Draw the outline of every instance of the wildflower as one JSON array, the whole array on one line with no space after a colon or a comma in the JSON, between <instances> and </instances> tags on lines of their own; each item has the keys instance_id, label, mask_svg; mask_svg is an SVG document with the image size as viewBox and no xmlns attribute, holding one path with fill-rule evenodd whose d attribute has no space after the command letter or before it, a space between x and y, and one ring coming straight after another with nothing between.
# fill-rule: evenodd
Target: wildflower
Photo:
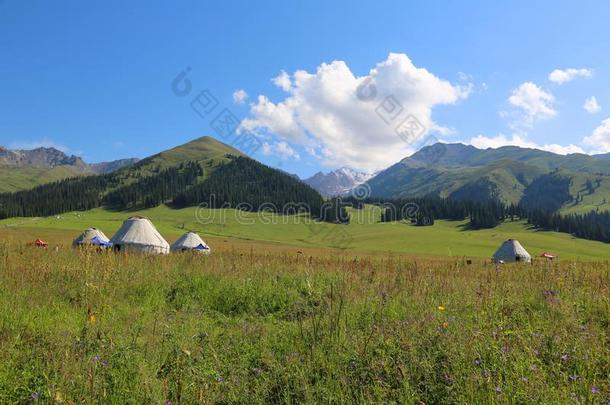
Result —
<instances>
[{"instance_id":1,"label":"wildflower","mask_svg":"<svg viewBox=\"0 0 610 405\"><path fill-rule=\"evenodd\" d=\"M508 352L508 348L507 346L503 346L501 349L501 352L505 354Z\"/></svg>"},{"instance_id":2,"label":"wildflower","mask_svg":"<svg viewBox=\"0 0 610 405\"><path fill-rule=\"evenodd\" d=\"M440 305L436 308L438 308L438 310L442 312L443 311L445 311L445 307L442 305Z\"/></svg>"},{"instance_id":3,"label":"wildflower","mask_svg":"<svg viewBox=\"0 0 610 405\"><path fill-rule=\"evenodd\" d=\"M596 395L600 393L600 392L599 388L598 388L594 386L591 389L591 393L594 395Z\"/></svg>"},{"instance_id":4,"label":"wildflower","mask_svg":"<svg viewBox=\"0 0 610 405\"><path fill-rule=\"evenodd\" d=\"M484 370L483 374L485 378L489 378L491 375L491 374L488 370Z\"/></svg>"},{"instance_id":5,"label":"wildflower","mask_svg":"<svg viewBox=\"0 0 610 405\"><path fill-rule=\"evenodd\" d=\"M477 357L474 361L474 363L476 366L480 366L481 362L482 361L478 358Z\"/></svg>"},{"instance_id":6,"label":"wildflower","mask_svg":"<svg viewBox=\"0 0 610 405\"><path fill-rule=\"evenodd\" d=\"M168 400L165 402L165 405L173 405L172 401Z\"/></svg>"},{"instance_id":7,"label":"wildflower","mask_svg":"<svg viewBox=\"0 0 610 405\"><path fill-rule=\"evenodd\" d=\"M37 392L33 392L30 397L32 401L37 401L39 397L39 393Z\"/></svg>"},{"instance_id":8,"label":"wildflower","mask_svg":"<svg viewBox=\"0 0 610 405\"><path fill-rule=\"evenodd\" d=\"M495 391L498 395L499 394L503 391L502 390L500 386L496 386Z\"/></svg>"},{"instance_id":9,"label":"wildflower","mask_svg":"<svg viewBox=\"0 0 610 405\"><path fill-rule=\"evenodd\" d=\"M578 380L579 376L577 375L570 375L569 378L571 381L575 381Z\"/></svg>"},{"instance_id":10,"label":"wildflower","mask_svg":"<svg viewBox=\"0 0 610 405\"><path fill-rule=\"evenodd\" d=\"M94 325L96 322L96 314L89 308L88 307L87 316L87 321L90 325Z\"/></svg>"},{"instance_id":11,"label":"wildflower","mask_svg":"<svg viewBox=\"0 0 610 405\"><path fill-rule=\"evenodd\" d=\"M527 377L523 377L522 380L523 382L527 384L529 381Z\"/></svg>"},{"instance_id":12,"label":"wildflower","mask_svg":"<svg viewBox=\"0 0 610 405\"><path fill-rule=\"evenodd\" d=\"M449 324L449 323L445 321L444 323L443 321L442 327L444 328L448 328Z\"/></svg>"},{"instance_id":13,"label":"wildflower","mask_svg":"<svg viewBox=\"0 0 610 405\"><path fill-rule=\"evenodd\" d=\"M564 355L560 355L562 356L560 357L562 361L567 361L569 357L567 354L562 354Z\"/></svg>"}]
</instances>

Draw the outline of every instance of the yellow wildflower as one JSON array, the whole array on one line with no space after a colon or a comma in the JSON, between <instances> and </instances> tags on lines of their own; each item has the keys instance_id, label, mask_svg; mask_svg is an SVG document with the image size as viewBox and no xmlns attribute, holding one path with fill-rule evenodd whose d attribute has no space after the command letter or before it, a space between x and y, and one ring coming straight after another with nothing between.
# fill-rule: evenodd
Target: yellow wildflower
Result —
<instances>
[{"instance_id":1,"label":"yellow wildflower","mask_svg":"<svg viewBox=\"0 0 610 405\"><path fill-rule=\"evenodd\" d=\"M439 311L444 311L445 309L446 308L442 305L440 305L437 307Z\"/></svg>"}]
</instances>

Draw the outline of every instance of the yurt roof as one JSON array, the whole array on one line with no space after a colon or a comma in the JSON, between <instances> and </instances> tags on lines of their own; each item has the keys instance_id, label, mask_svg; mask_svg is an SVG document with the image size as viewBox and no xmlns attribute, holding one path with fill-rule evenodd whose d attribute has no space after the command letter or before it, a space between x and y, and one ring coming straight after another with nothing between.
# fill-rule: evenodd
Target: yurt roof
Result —
<instances>
[{"instance_id":1,"label":"yurt roof","mask_svg":"<svg viewBox=\"0 0 610 405\"><path fill-rule=\"evenodd\" d=\"M88 228L72 242L75 245L77 245L89 242L96 237L103 241L109 241L109 238L100 230L96 228Z\"/></svg>"},{"instance_id":2,"label":"yurt roof","mask_svg":"<svg viewBox=\"0 0 610 405\"><path fill-rule=\"evenodd\" d=\"M207 245L199 235L193 231L189 231L181 236L172 246L172 250L187 249L192 249L196 248L201 245L207 248Z\"/></svg>"},{"instance_id":3,"label":"yurt roof","mask_svg":"<svg viewBox=\"0 0 610 405\"><path fill-rule=\"evenodd\" d=\"M518 240L507 239L494 254L493 257L503 259L507 256L511 256L515 257L516 256L528 258L531 258L530 254L528 253Z\"/></svg>"},{"instance_id":4,"label":"yurt roof","mask_svg":"<svg viewBox=\"0 0 610 405\"><path fill-rule=\"evenodd\" d=\"M160 247L165 249L169 249L169 244L160 234L149 219L143 217L135 216L126 220L110 241L115 245L122 245L126 244L150 246Z\"/></svg>"}]
</instances>

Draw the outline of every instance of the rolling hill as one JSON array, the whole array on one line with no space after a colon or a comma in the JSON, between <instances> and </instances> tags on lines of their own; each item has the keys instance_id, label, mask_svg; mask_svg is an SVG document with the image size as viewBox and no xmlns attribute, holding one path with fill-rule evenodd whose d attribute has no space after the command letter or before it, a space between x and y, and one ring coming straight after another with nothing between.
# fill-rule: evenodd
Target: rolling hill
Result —
<instances>
[{"instance_id":1,"label":"rolling hill","mask_svg":"<svg viewBox=\"0 0 610 405\"><path fill-rule=\"evenodd\" d=\"M108 174L81 176L38 186L30 190L0 194L0 217L55 215L74 210L86 210L103 206L118 210L131 210L155 207L164 203L183 207L216 200L220 207L245 207L249 210L258 210L263 203L273 204L280 209L287 203L302 203L308 206L311 213L319 211L323 202L322 197L312 188L289 174L266 166L245 156L237 149L209 137L202 137L180 146L164 151Z\"/></svg>"},{"instance_id":2,"label":"rolling hill","mask_svg":"<svg viewBox=\"0 0 610 405\"><path fill-rule=\"evenodd\" d=\"M11 150L0 147L0 193L31 189L36 186L68 178L86 175L109 173L134 164L139 159L124 159L113 161L88 164L79 157L73 155L69 156L57 149L41 147L30 150Z\"/></svg>"},{"instance_id":3,"label":"rolling hill","mask_svg":"<svg viewBox=\"0 0 610 405\"><path fill-rule=\"evenodd\" d=\"M577 212L610 209L610 161L604 155L592 156L580 154L560 155L538 150L511 146L483 150L463 144L444 144L438 143L427 147L391 166L367 182L374 196L387 198L434 197L475 200L495 199L508 204L523 204L552 211ZM532 198L537 194L543 193L545 198Z\"/></svg>"}]
</instances>

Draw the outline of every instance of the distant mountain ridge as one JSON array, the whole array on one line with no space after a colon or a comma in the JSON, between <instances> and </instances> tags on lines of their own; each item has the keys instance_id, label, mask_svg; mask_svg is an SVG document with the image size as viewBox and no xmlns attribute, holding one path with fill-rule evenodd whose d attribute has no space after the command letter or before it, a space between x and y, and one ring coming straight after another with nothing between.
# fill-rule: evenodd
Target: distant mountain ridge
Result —
<instances>
[{"instance_id":1,"label":"distant mountain ridge","mask_svg":"<svg viewBox=\"0 0 610 405\"><path fill-rule=\"evenodd\" d=\"M0 146L0 192L11 192L31 188L41 184L76 176L91 174L102 174L109 173L134 164L139 160L135 158L123 159L113 161L88 164L80 157L73 155L68 155L62 151L52 147L41 147L29 150L20 149L12 150Z\"/></svg>"},{"instance_id":2,"label":"distant mountain ridge","mask_svg":"<svg viewBox=\"0 0 610 405\"><path fill-rule=\"evenodd\" d=\"M357 186L364 183L374 175L344 167L327 173L319 172L304 180L304 182L312 187L324 196L339 196L347 194Z\"/></svg>"},{"instance_id":3,"label":"distant mountain ridge","mask_svg":"<svg viewBox=\"0 0 610 405\"><path fill-rule=\"evenodd\" d=\"M20 167L28 166L39 167L53 167L65 165L78 166L84 167L87 164L80 158L73 155L69 156L57 149L51 147L49 148L41 147L30 150L10 150L0 146L0 165Z\"/></svg>"},{"instance_id":4,"label":"distant mountain ridge","mask_svg":"<svg viewBox=\"0 0 610 405\"><path fill-rule=\"evenodd\" d=\"M238 150L211 137L204 137L156 154L107 174L96 174L74 177L16 192L0 194L0 218L42 216L54 215L70 211L86 210L103 206L119 210L150 208L165 204L175 207L185 207L204 203L211 207L238 207L242 210L256 211L262 208L269 210L272 205L278 212L283 212L285 206L298 207L299 212L307 212L326 221L335 220L331 212L330 216L322 216L323 198L318 192L300 180L284 172L267 166L246 156Z\"/></svg>"},{"instance_id":5,"label":"distant mountain ridge","mask_svg":"<svg viewBox=\"0 0 610 405\"><path fill-rule=\"evenodd\" d=\"M426 147L390 167L368 181L373 196L390 198L411 197L435 197L483 200L495 199L508 204L518 204L523 201L531 204L535 202L542 204L541 208L553 210L559 207L563 212L610 209L610 159L605 155L592 156L581 154L560 155L540 150L510 146L493 149L479 149L471 145L439 143ZM532 198L538 192L546 194L544 199Z\"/></svg>"},{"instance_id":6,"label":"distant mountain ridge","mask_svg":"<svg viewBox=\"0 0 610 405\"><path fill-rule=\"evenodd\" d=\"M139 162L139 158L129 158L125 159L121 159L107 162L93 163L89 165L92 169L94 173L99 174L104 174L111 173L122 168L131 166Z\"/></svg>"}]
</instances>

